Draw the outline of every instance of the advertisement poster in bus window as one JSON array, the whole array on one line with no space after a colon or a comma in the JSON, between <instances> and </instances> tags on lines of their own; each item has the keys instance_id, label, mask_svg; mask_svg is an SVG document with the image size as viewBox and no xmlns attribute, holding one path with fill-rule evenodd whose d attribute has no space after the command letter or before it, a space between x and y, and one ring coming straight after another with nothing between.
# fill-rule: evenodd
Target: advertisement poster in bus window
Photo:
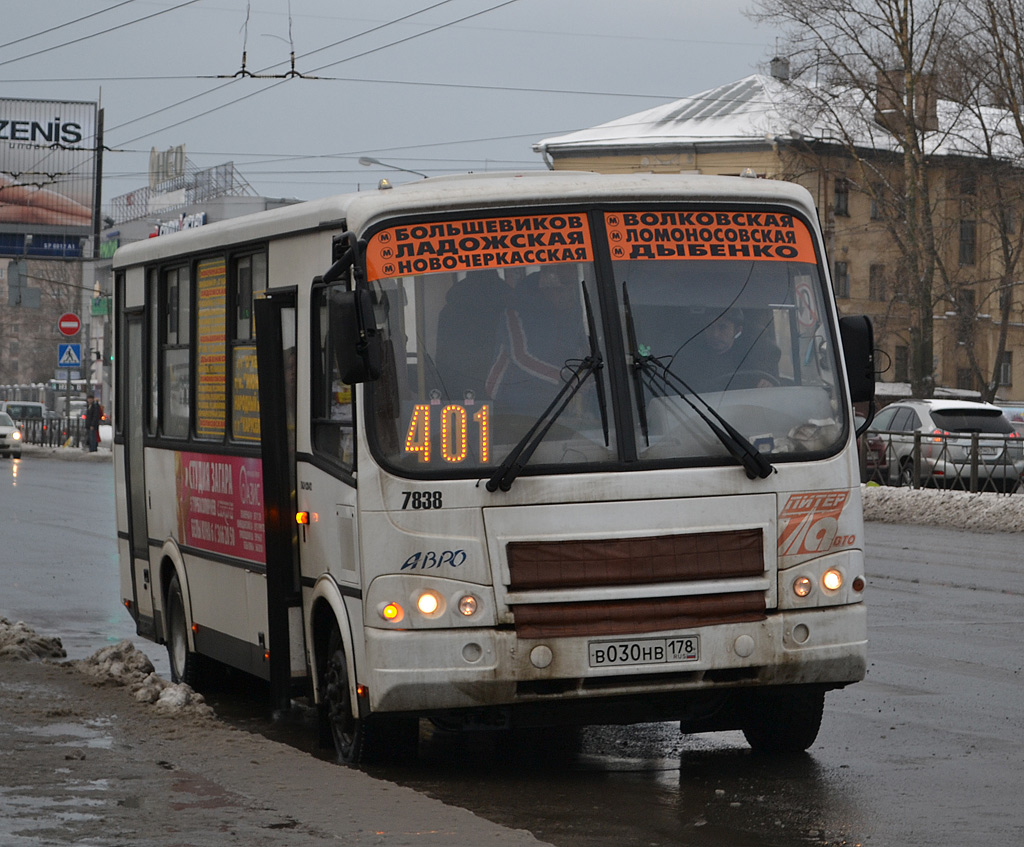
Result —
<instances>
[{"instance_id":1,"label":"advertisement poster in bus window","mask_svg":"<svg viewBox=\"0 0 1024 847\"><path fill-rule=\"evenodd\" d=\"M225 432L226 399L225 395L226 373L226 265L223 258L201 261L198 266L197 299L197 355L196 432L199 437L221 437Z\"/></svg>"},{"instance_id":2,"label":"advertisement poster in bus window","mask_svg":"<svg viewBox=\"0 0 1024 847\"><path fill-rule=\"evenodd\" d=\"M259 387L256 350L255 345L235 346L233 352L232 383L232 437L238 441L260 442L260 414L258 396Z\"/></svg>"},{"instance_id":3,"label":"advertisement poster in bus window","mask_svg":"<svg viewBox=\"0 0 1024 847\"><path fill-rule=\"evenodd\" d=\"M178 533L182 543L193 548L234 557L261 564L265 563L265 544L262 469L261 459L183 452L175 454L175 470L178 505Z\"/></svg>"},{"instance_id":4,"label":"advertisement poster in bus window","mask_svg":"<svg viewBox=\"0 0 1024 847\"><path fill-rule=\"evenodd\" d=\"M791 214L779 212L710 210L692 211L638 211L605 213L605 224L613 260L670 260L675 259L780 261L813 263L817 261L812 236L803 221Z\"/></svg>"},{"instance_id":5,"label":"advertisement poster in bus window","mask_svg":"<svg viewBox=\"0 0 1024 847\"><path fill-rule=\"evenodd\" d=\"M380 231L371 238L366 251L367 278L371 281L390 277L439 272L458 272L479 269L567 262L588 262L592 260L592 247L586 215L574 213L486 218L399 226Z\"/></svg>"}]
</instances>

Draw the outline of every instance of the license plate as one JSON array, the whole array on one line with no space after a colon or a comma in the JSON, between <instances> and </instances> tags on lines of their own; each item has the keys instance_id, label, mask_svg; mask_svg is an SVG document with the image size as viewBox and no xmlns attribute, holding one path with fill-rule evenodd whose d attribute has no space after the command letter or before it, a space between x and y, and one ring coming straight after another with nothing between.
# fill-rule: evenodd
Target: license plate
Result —
<instances>
[{"instance_id":1,"label":"license plate","mask_svg":"<svg viewBox=\"0 0 1024 847\"><path fill-rule=\"evenodd\" d=\"M699 635L685 635L665 638L649 638L589 641L589 666L596 667L643 665L699 661L700 655Z\"/></svg>"}]
</instances>

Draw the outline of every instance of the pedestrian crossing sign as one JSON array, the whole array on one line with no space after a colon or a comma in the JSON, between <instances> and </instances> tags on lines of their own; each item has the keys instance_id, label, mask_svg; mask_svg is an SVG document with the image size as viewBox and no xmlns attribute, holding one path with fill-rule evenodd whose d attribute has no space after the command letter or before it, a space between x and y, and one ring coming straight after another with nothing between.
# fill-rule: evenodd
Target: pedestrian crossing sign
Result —
<instances>
[{"instance_id":1,"label":"pedestrian crossing sign","mask_svg":"<svg viewBox=\"0 0 1024 847\"><path fill-rule=\"evenodd\" d=\"M81 366L81 343L60 343L58 346L58 367L63 368L72 368Z\"/></svg>"}]
</instances>

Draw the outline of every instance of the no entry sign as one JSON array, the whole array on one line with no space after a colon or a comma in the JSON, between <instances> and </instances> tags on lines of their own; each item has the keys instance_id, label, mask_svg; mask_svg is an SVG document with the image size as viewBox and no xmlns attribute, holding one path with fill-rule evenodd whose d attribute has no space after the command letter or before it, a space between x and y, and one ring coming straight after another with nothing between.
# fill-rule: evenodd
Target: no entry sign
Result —
<instances>
[{"instance_id":1,"label":"no entry sign","mask_svg":"<svg viewBox=\"0 0 1024 847\"><path fill-rule=\"evenodd\" d=\"M81 325L80 317L73 313L65 313L58 319L58 328L61 333L66 336L74 336L80 331Z\"/></svg>"}]
</instances>

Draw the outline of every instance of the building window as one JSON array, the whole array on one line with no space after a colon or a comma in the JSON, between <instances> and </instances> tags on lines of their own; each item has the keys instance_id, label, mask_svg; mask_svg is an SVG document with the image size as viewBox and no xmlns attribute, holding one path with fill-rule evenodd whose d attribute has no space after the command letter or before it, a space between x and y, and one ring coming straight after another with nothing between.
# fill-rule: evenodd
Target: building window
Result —
<instances>
[{"instance_id":1,"label":"building window","mask_svg":"<svg viewBox=\"0 0 1024 847\"><path fill-rule=\"evenodd\" d=\"M961 220L960 225L959 260L959 264L963 266L973 266L976 262L976 221L972 220Z\"/></svg>"},{"instance_id":2,"label":"building window","mask_svg":"<svg viewBox=\"0 0 1024 847\"><path fill-rule=\"evenodd\" d=\"M871 264L869 270L869 299L876 301L888 301L885 264Z\"/></svg>"},{"instance_id":3,"label":"building window","mask_svg":"<svg viewBox=\"0 0 1024 847\"><path fill-rule=\"evenodd\" d=\"M957 342L966 343L971 340L976 311L975 302L975 293L973 289L965 288L959 288L956 294L957 328Z\"/></svg>"},{"instance_id":4,"label":"building window","mask_svg":"<svg viewBox=\"0 0 1024 847\"><path fill-rule=\"evenodd\" d=\"M835 185L834 212L836 216L849 216L849 181L844 178L836 178Z\"/></svg>"},{"instance_id":5,"label":"building window","mask_svg":"<svg viewBox=\"0 0 1024 847\"><path fill-rule=\"evenodd\" d=\"M834 284L836 296L840 298L850 298L850 283L848 267L848 263L844 261L836 261L834 264Z\"/></svg>"},{"instance_id":6,"label":"building window","mask_svg":"<svg viewBox=\"0 0 1024 847\"><path fill-rule=\"evenodd\" d=\"M1013 355L1011 351L1004 351L999 364L998 375L998 384L1001 386L1012 386L1012 357Z\"/></svg>"},{"instance_id":7,"label":"building window","mask_svg":"<svg viewBox=\"0 0 1024 847\"><path fill-rule=\"evenodd\" d=\"M1016 234L1018 229L1018 223L1019 213L1016 208L1011 208L1004 211L1002 216L1004 233L1009 234Z\"/></svg>"},{"instance_id":8,"label":"building window","mask_svg":"<svg viewBox=\"0 0 1024 847\"><path fill-rule=\"evenodd\" d=\"M877 221L882 219L882 214L880 198L882 198L885 188L882 183L874 183L871 188L870 207L870 220Z\"/></svg>"},{"instance_id":9,"label":"building window","mask_svg":"<svg viewBox=\"0 0 1024 847\"><path fill-rule=\"evenodd\" d=\"M897 382L909 382L909 348L904 345L899 345L894 348L894 380Z\"/></svg>"},{"instance_id":10,"label":"building window","mask_svg":"<svg viewBox=\"0 0 1024 847\"><path fill-rule=\"evenodd\" d=\"M972 391L976 390L974 371L970 368L957 368L957 389L961 390Z\"/></svg>"}]
</instances>

